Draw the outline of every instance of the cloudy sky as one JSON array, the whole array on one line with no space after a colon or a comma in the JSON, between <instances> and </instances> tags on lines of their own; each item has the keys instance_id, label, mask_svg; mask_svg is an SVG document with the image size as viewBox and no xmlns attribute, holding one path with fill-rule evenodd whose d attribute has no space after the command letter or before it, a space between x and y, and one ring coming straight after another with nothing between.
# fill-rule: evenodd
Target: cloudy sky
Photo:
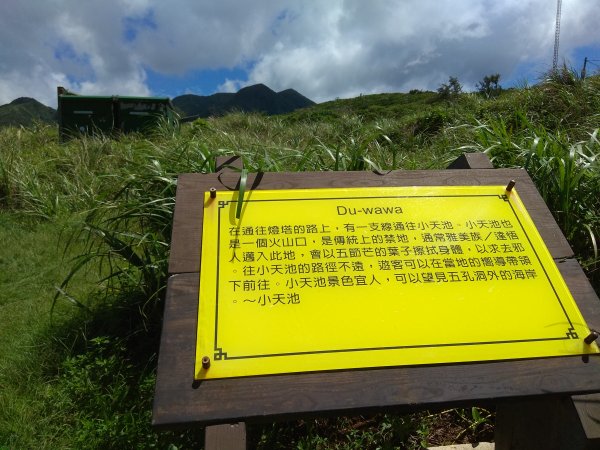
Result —
<instances>
[{"instance_id":1,"label":"cloudy sky","mask_svg":"<svg viewBox=\"0 0 600 450\"><path fill-rule=\"evenodd\" d=\"M403 92L412 89L435 89L450 76L457 76L466 88L471 88L487 74L500 73L503 86L532 82L552 65L556 3L552 0L241 0L0 0L0 105L22 96L33 97L51 106L56 106L56 86L61 85L79 93L105 95L156 95L173 97L185 93L208 94L235 91L246 84L264 83L276 91L293 88L317 102L372 93ZM600 64L600 0L563 0L560 42L560 60L579 70L586 56L594 61L593 70Z\"/></svg>"}]
</instances>

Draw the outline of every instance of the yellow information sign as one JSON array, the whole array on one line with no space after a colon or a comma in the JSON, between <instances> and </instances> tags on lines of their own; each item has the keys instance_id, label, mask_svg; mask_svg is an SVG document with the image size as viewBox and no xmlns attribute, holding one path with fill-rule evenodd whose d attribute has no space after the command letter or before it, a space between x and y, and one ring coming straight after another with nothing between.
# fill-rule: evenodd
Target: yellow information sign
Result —
<instances>
[{"instance_id":1,"label":"yellow information sign","mask_svg":"<svg viewBox=\"0 0 600 450\"><path fill-rule=\"evenodd\" d=\"M372 367L431 364L572 355L598 353L597 344L584 344L589 329L515 189L507 193L504 186L476 186L468 187L412 187L280 190L246 192L240 221L235 218L238 192L218 192L215 198L205 193L195 379L201 379Z\"/></svg>"}]
</instances>

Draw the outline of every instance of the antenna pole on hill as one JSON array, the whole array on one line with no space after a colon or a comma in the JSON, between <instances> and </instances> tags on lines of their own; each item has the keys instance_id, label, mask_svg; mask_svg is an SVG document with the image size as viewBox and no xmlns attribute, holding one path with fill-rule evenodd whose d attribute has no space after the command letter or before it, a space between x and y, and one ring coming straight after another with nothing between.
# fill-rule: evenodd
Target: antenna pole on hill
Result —
<instances>
[{"instance_id":1,"label":"antenna pole on hill","mask_svg":"<svg viewBox=\"0 0 600 450\"><path fill-rule=\"evenodd\" d=\"M583 67L581 73L581 78L582 80L585 79L586 75L586 67L587 65L588 59L586 56L584 59Z\"/></svg>"},{"instance_id":2,"label":"antenna pole on hill","mask_svg":"<svg viewBox=\"0 0 600 450\"><path fill-rule=\"evenodd\" d=\"M559 42L560 30L561 10L562 0L557 0L556 24L555 29L555 41L554 46L553 67L553 71L556 72L557 70L558 58Z\"/></svg>"}]
</instances>

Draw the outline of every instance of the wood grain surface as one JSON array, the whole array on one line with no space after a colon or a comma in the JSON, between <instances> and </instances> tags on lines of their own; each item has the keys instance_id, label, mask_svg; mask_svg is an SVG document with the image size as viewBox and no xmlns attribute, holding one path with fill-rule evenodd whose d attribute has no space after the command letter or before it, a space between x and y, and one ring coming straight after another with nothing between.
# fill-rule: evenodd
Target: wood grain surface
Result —
<instances>
[{"instance_id":1,"label":"wood grain surface","mask_svg":"<svg viewBox=\"0 0 600 450\"><path fill-rule=\"evenodd\" d=\"M234 424L225 424L206 427L205 434L205 441L204 450L246 450L246 428L245 423L236 423Z\"/></svg>"},{"instance_id":2,"label":"wood grain surface","mask_svg":"<svg viewBox=\"0 0 600 450\"><path fill-rule=\"evenodd\" d=\"M565 357L476 363L368 369L253 377L193 382L202 227L203 193L213 187L218 190L234 190L239 182L239 173L230 171L216 174L184 174L179 176L169 270L172 275L169 280L161 341L152 425L159 427L273 420L324 414L345 414L393 408L409 411L423 408L461 405L490 400L524 398L534 396L580 394L600 391L600 358ZM600 312L599 301L583 272L573 257L572 251L526 172L518 169L493 169L482 169L433 171L394 171L381 175L370 172L327 172L250 174L247 184L255 189L325 188L330 187L504 185L514 178L518 192L555 260L590 328L600 329ZM473 164L485 167L484 161L474 160Z\"/></svg>"},{"instance_id":3,"label":"wood grain surface","mask_svg":"<svg viewBox=\"0 0 600 450\"><path fill-rule=\"evenodd\" d=\"M595 443L596 448L600 447L600 394L591 394L587 395L578 395L571 397L585 434L587 438Z\"/></svg>"},{"instance_id":4,"label":"wood grain surface","mask_svg":"<svg viewBox=\"0 0 600 450\"><path fill-rule=\"evenodd\" d=\"M493 165L488 157L485 153L475 152L477 153L465 153L461 155L448 166L447 169L494 169Z\"/></svg>"}]
</instances>

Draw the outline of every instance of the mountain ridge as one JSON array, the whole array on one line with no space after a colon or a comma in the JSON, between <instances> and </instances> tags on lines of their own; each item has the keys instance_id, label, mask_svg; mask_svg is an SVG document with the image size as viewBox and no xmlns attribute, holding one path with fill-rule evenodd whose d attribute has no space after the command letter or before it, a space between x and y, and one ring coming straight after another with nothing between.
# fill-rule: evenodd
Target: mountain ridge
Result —
<instances>
[{"instance_id":1,"label":"mountain ridge","mask_svg":"<svg viewBox=\"0 0 600 450\"><path fill-rule=\"evenodd\" d=\"M262 83L241 88L237 93L216 93L209 96L201 96L193 94L186 94L173 98L172 102L176 109L184 116L200 117L221 116L233 111L254 112L259 112L270 115L287 113L317 104L293 89L276 92ZM30 97L20 97L7 104L0 106L0 126L30 126L36 121L47 123L56 123L58 119L57 111L53 108L49 107Z\"/></svg>"},{"instance_id":2,"label":"mountain ridge","mask_svg":"<svg viewBox=\"0 0 600 450\"><path fill-rule=\"evenodd\" d=\"M274 91L264 84L256 84L242 88L237 93L218 93L207 96L203 96L192 94L187 94L173 98L173 104L184 116L205 117L216 115L223 115L229 112L237 110L245 112L260 112L269 115L283 114L317 104L293 89L289 89L279 92Z\"/></svg>"}]
</instances>

